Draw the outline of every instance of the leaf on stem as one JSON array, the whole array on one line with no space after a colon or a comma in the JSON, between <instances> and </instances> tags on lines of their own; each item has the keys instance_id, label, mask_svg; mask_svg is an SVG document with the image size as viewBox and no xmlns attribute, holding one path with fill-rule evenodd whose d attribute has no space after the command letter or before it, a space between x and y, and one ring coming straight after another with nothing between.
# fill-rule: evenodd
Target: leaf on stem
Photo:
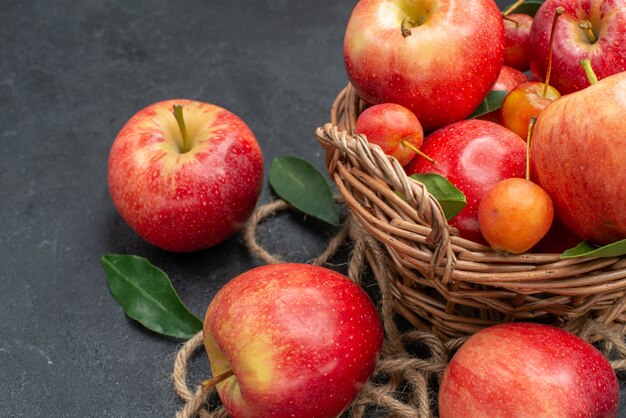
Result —
<instances>
[{"instance_id":1,"label":"leaf on stem","mask_svg":"<svg viewBox=\"0 0 626 418\"><path fill-rule=\"evenodd\" d=\"M107 254L102 257L101 261L107 280L108 286L114 298L122 307L126 315L140 323L145 327L160 334L183 339L189 339L202 330L203 323L190 312L180 299L172 285L167 275L144 258L132 255Z\"/></svg>"}]
</instances>

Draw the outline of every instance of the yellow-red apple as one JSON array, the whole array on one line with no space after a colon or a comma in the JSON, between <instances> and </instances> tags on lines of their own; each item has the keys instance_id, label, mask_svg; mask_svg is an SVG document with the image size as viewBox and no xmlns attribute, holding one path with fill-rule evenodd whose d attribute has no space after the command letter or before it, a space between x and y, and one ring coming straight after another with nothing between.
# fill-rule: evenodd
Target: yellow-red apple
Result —
<instances>
[{"instance_id":1,"label":"yellow-red apple","mask_svg":"<svg viewBox=\"0 0 626 418\"><path fill-rule=\"evenodd\" d=\"M235 418L281 417L300 417L336 418L350 405L374 370L382 346L383 332L381 320L374 305L364 290L341 274L329 269L305 264L285 263L262 266L243 273L226 284L216 295L208 307L204 323L204 342L209 358L213 376L233 374L217 385L218 394L230 416Z\"/></svg>"},{"instance_id":2,"label":"yellow-red apple","mask_svg":"<svg viewBox=\"0 0 626 418\"><path fill-rule=\"evenodd\" d=\"M626 70L626 3L622 0L546 0L537 11L531 26L530 39L531 51L530 68L534 79L541 80L545 78L548 65L549 45L552 17L557 7L562 7L566 10L559 22L554 38L553 53L553 68L550 82L561 94L565 95L586 88L588 82L578 63L583 58L589 59L599 79ZM581 24L588 25L588 29L581 28Z\"/></svg>"},{"instance_id":3,"label":"yellow-red apple","mask_svg":"<svg viewBox=\"0 0 626 418\"><path fill-rule=\"evenodd\" d=\"M110 151L108 165L108 181L111 198L120 215L136 233L155 246L174 252L186 252L208 248L223 241L241 228L254 209L261 189L263 162L261 151L254 135L247 125L235 114L216 105L188 100L179 99L159 102L146 107L132 116L117 135ZM173 113L176 106L179 120Z\"/></svg>"},{"instance_id":4,"label":"yellow-red apple","mask_svg":"<svg viewBox=\"0 0 626 418\"><path fill-rule=\"evenodd\" d=\"M579 237L602 245L626 238L626 213L624 209L623 196L626 189L626 96L626 71L607 77L584 89L557 99L541 112L534 127L530 150L532 177L551 197L555 207L556 216Z\"/></svg>"},{"instance_id":5,"label":"yellow-red apple","mask_svg":"<svg viewBox=\"0 0 626 418\"><path fill-rule=\"evenodd\" d=\"M348 76L361 98L369 104L395 103L408 107L417 117L426 132L468 117L487 95L498 76L504 57L504 28L500 11L493 0L428 0L422 1L400 0L361 0L354 7L345 32L344 45L344 61Z\"/></svg>"},{"instance_id":6,"label":"yellow-red apple","mask_svg":"<svg viewBox=\"0 0 626 418\"><path fill-rule=\"evenodd\" d=\"M471 336L454 355L443 374L438 397L440 418L495 417L616 417L620 390L615 373L606 358L593 346L577 336L552 326L530 323L506 323L484 329Z\"/></svg>"}]
</instances>

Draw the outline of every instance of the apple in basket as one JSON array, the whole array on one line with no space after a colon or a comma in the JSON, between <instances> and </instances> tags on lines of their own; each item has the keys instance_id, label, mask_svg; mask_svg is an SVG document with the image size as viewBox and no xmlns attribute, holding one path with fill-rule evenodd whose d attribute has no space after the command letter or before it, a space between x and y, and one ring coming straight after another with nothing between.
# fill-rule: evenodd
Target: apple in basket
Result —
<instances>
[{"instance_id":1,"label":"apple in basket","mask_svg":"<svg viewBox=\"0 0 626 418\"><path fill-rule=\"evenodd\" d=\"M222 402L231 417L307 417L334 418L340 415L355 398L374 370L382 346L383 336L382 322L374 305L364 290L346 277L330 269L304 264L285 263L262 266L245 272L227 283L216 295L207 309L203 330L205 347L210 361L213 376L226 377L216 387Z\"/></svg>"},{"instance_id":2,"label":"apple in basket","mask_svg":"<svg viewBox=\"0 0 626 418\"><path fill-rule=\"evenodd\" d=\"M346 28L344 42L344 62L349 79L361 98L369 104L395 103L408 107L417 117L426 132L468 117L485 97L498 77L504 56L504 28L501 14L493 0L433 0L419 1L361 0L355 5Z\"/></svg>"},{"instance_id":3,"label":"apple in basket","mask_svg":"<svg viewBox=\"0 0 626 418\"><path fill-rule=\"evenodd\" d=\"M620 391L616 375L606 358L593 346L577 336L553 326L529 323L506 323L484 329L471 336L454 355L443 374L438 397L440 418L465 417L616 417Z\"/></svg>"},{"instance_id":4,"label":"apple in basket","mask_svg":"<svg viewBox=\"0 0 626 418\"><path fill-rule=\"evenodd\" d=\"M242 120L231 112L213 104L181 99L164 101L150 105L139 111L126 123L118 134L110 151L108 165L108 184L113 203L122 217L136 233L152 244L165 250L184 252L208 248L221 242L241 228L255 207L261 188L263 161L260 148L252 132Z\"/></svg>"},{"instance_id":5,"label":"apple in basket","mask_svg":"<svg viewBox=\"0 0 626 418\"><path fill-rule=\"evenodd\" d=\"M478 218L478 208L485 191L501 180L512 177L524 177L526 164L526 142L511 131L498 124L483 120L471 119L457 122L437 130L426 137L420 150L438 162L434 165L418 155L405 169L408 176L414 173L436 173L445 177L466 195L467 204L449 223L458 229L461 237L477 242L487 244L481 233Z\"/></svg>"},{"instance_id":6,"label":"apple in basket","mask_svg":"<svg viewBox=\"0 0 626 418\"><path fill-rule=\"evenodd\" d=\"M544 80L548 63L549 41L553 16L556 8L560 6L564 8L565 12L559 21L554 38L553 53L553 65L550 83L563 95L586 88L588 84L587 79L577 63L583 58L589 59L599 79L626 70L626 4L623 0L546 0L538 10L531 25L530 38L531 53L530 66L533 77L538 80Z\"/></svg>"},{"instance_id":7,"label":"apple in basket","mask_svg":"<svg viewBox=\"0 0 626 418\"><path fill-rule=\"evenodd\" d=\"M513 13L508 15L504 18L505 36L505 45L504 64L521 71L525 71L529 69L530 65L530 31L533 19L530 15L519 13Z\"/></svg>"},{"instance_id":8,"label":"apple in basket","mask_svg":"<svg viewBox=\"0 0 626 418\"><path fill-rule=\"evenodd\" d=\"M532 177L552 198L556 215L564 225L581 238L601 244L606 244L626 238L626 214L623 197L626 186L626 112L626 71L607 77L580 91L559 98L542 111L534 127L530 148Z\"/></svg>"}]
</instances>

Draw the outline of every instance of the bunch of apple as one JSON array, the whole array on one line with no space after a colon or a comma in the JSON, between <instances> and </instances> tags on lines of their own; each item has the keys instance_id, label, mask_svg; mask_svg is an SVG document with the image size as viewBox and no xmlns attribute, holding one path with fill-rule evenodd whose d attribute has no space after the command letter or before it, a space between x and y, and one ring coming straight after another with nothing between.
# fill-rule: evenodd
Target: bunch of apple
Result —
<instances>
[{"instance_id":1,"label":"bunch of apple","mask_svg":"<svg viewBox=\"0 0 626 418\"><path fill-rule=\"evenodd\" d=\"M519 254L535 247L559 253L583 239L602 245L626 238L626 216L620 195L626 188L626 121L623 116L626 106L626 1L622 0L545 0L533 16L513 11L524 2L520 0L502 13L493 0L462 1L458 0L359 0L345 29L344 58L349 81L369 107L357 118L356 130L398 160L408 174L432 172L444 176L467 196L467 206L449 222L465 239L490 244L494 249ZM475 110L496 91L502 100L493 111L474 116Z\"/></svg>"}]
</instances>

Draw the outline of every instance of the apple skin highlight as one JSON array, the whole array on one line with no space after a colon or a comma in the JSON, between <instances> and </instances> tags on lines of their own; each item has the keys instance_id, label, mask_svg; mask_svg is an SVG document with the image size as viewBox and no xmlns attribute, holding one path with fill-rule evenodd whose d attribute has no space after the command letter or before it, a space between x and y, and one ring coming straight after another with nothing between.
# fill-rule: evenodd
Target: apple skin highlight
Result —
<instances>
[{"instance_id":1,"label":"apple skin highlight","mask_svg":"<svg viewBox=\"0 0 626 418\"><path fill-rule=\"evenodd\" d=\"M335 417L348 407L372 373L379 357L383 336L382 323L373 303L362 289L346 277L329 269L303 264L285 263L259 267L239 275L219 291L207 309L204 325L204 340L214 377L231 367L234 375L217 385L218 394L229 414L234 417L256 417L265 416L288 417Z\"/></svg>"}]
</instances>

